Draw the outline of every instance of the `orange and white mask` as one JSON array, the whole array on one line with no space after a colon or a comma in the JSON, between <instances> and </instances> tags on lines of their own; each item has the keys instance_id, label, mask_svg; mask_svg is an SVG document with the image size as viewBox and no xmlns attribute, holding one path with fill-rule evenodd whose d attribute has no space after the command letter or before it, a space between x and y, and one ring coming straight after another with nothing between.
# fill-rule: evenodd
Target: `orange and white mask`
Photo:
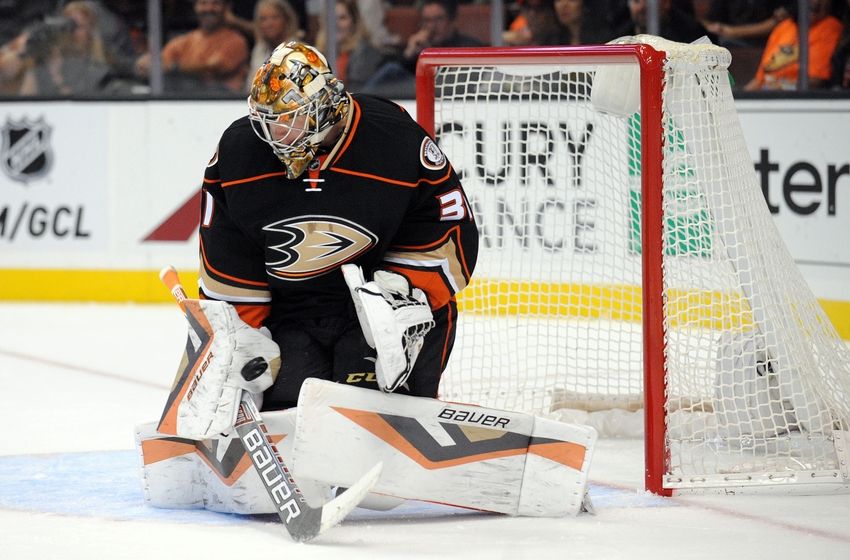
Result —
<instances>
[{"instance_id":1,"label":"orange and white mask","mask_svg":"<svg viewBox=\"0 0 850 560\"><path fill-rule=\"evenodd\" d=\"M286 168L288 179L296 178L302 174L314 157L320 145L333 125L345 117L349 108L349 99L342 84L331 71L324 56L312 46L295 40L279 45L255 75L248 100L250 120L256 134L270 146Z\"/></svg>"}]
</instances>

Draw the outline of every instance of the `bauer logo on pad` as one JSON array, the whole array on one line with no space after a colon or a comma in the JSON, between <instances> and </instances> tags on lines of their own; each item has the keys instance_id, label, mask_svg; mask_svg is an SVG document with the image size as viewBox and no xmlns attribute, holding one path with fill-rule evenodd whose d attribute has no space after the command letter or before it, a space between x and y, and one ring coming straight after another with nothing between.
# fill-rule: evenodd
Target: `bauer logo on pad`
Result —
<instances>
[{"instance_id":1,"label":"bauer logo on pad","mask_svg":"<svg viewBox=\"0 0 850 560\"><path fill-rule=\"evenodd\" d=\"M510 423L510 419L483 412L477 412L468 410L456 409L449 407L445 407L438 413L438 418L446 420L476 424L483 426L507 429Z\"/></svg>"}]
</instances>

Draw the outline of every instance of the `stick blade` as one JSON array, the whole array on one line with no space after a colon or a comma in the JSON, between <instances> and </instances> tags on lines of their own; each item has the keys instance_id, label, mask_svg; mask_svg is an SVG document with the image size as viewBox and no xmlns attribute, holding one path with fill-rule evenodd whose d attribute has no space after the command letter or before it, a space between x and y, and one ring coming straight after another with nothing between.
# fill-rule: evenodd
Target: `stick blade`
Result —
<instances>
[{"instance_id":1,"label":"stick blade","mask_svg":"<svg viewBox=\"0 0 850 560\"><path fill-rule=\"evenodd\" d=\"M362 502L366 495L370 492L377 482L382 471L383 466L383 462L378 462L359 480L344 492L323 506L322 511L319 533L323 532L341 522L355 507Z\"/></svg>"}]
</instances>

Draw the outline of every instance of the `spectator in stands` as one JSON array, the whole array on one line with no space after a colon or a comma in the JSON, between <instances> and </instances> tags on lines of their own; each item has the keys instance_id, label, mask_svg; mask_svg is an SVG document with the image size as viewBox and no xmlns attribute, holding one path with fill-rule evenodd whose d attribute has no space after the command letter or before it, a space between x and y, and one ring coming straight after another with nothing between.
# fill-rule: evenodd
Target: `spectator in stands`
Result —
<instances>
[{"instance_id":1,"label":"spectator in stands","mask_svg":"<svg viewBox=\"0 0 850 560\"><path fill-rule=\"evenodd\" d=\"M71 96L101 93L110 79L110 66L107 62L98 16L98 10L94 2L81 0L69 2L62 10L61 18L33 28L28 32L25 55L28 67L21 83L20 95Z\"/></svg>"},{"instance_id":2,"label":"spectator in stands","mask_svg":"<svg viewBox=\"0 0 850 560\"><path fill-rule=\"evenodd\" d=\"M24 74L26 70L26 62L25 58L27 45L28 33L25 31L20 33L15 37L4 44L0 47L0 95L6 96L19 94Z\"/></svg>"},{"instance_id":3,"label":"spectator in stands","mask_svg":"<svg viewBox=\"0 0 850 560\"><path fill-rule=\"evenodd\" d=\"M255 7L253 27L254 25L255 41L251 52L249 68L254 69L261 67L273 50L280 44L292 40L300 39L301 35L298 25L297 15L290 3L286 0L259 0ZM254 76L249 73L246 83L246 91L250 91Z\"/></svg>"},{"instance_id":4,"label":"spectator in stands","mask_svg":"<svg viewBox=\"0 0 850 560\"><path fill-rule=\"evenodd\" d=\"M348 91L359 92L367 81L373 76L383 60L383 56L372 43L368 32L360 16L357 0L337 0L335 4L336 26L336 66L334 70L335 75L344 83ZM325 18L321 18L316 47L322 52L327 52L327 34L324 28Z\"/></svg>"},{"instance_id":5,"label":"spectator in stands","mask_svg":"<svg viewBox=\"0 0 850 560\"><path fill-rule=\"evenodd\" d=\"M560 23L554 8L554 0L520 0L520 12L517 20L523 22L521 26L512 25L510 29L503 34L503 39L506 44L514 46L529 45L555 45L571 43L571 32Z\"/></svg>"},{"instance_id":6,"label":"spectator in stands","mask_svg":"<svg viewBox=\"0 0 850 560\"><path fill-rule=\"evenodd\" d=\"M526 18L529 35L529 45L565 45L571 43L572 37L570 30L561 23L556 13L553 0L524 0L522 12Z\"/></svg>"},{"instance_id":7,"label":"spectator in stands","mask_svg":"<svg viewBox=\"0 0 850 560\"><path fill-rule=\"evenodd\" d=\"M627 1L622 0L594 0L595 4L599 5L600 9L604 9L606 15L605 19L609 29L615 31L623 28L627 26L631 20L630 12ZM613 33L612 38L616 38L616 33Z\"/></svg>"},{"instance_id":8,"label":"spectator in stands","mask_svg":"<svg viewBox=\"0 0 850 560\"><path fill-rule=\"evenodd\" d=\"M454 0L425 0L420 10L420 29L409 37L403 53L405 65L409 70L414 71L416 62L421 51L429 47L455 47L482 46L481 42L476 38L460 33L457 27L457 8L458 2Z\"/></svg>"},{"instance_id":9,"label":"spectator in stands","mask_svg":"<svg viewBox=\"0 0 850 560\"><path fill-rule=\"evenodd\" d=\"M759 2L755 2L748 0L713 0L702 22L707 31L717 37L717 43L726 47L763 47L768 36L775 26L789 15L779 0L766 0Z\"/></svg>"},{"instance_id":10,"label":"spectator in stands","mask_svg":"<svg viewBox=\"0 0 850 560\"><path fill-rule=\"evenodd\" d=\"M26 67L24 56L27 46L27 33L23 32L13 39L0 47L0 96L17 95L21 92L21 81L23 80Z\"/></svg>"},{"instance_id":11,"label":"spectator in stands","mask_svg":"<svg viewBox=\"0 0 850 560\"><path fill-rule=\"evenodd\" d=\"M573 45L586 44L603 44L612 38L612 34L605 23L604 14L600 13L597 3L595 10L592 3L581 0L554 0L554 7L558 22L568 33L569 39L565 44Z\"/></svg>"},{"instance_id":12,"label":"spectator in stands","mask_svg":"<svg viewBox=\"0 0 850 560\"><path fill-rule=\"evenodd\" d=\"M473 37L460 33L457 26L457 0L424 0L420 10L420 28L409 37L401 56L384 63L375 74L364 86L363 91L369 93L376 93L385 97L408 98L415 98L415 67L419 55L426 47L458 47L483 46L482 42Z\"/></svg>"},{"instance_id":13,"label":"spectator in stands","mask_svg":"<svg viewBox=\"0 0 850 560\"><path fill-rule=\"evenodd\" d=\"M28 39L34 29L38 35L34 41L50 42L58 37L51 37L50 28L55 29L61 27L59 18L62 6L67 3L61 0L50 0L4 1L0 0L0 95L15 96L19 94L25 73L34 66L32 58L33 46L27 47ZM111 23L103 16L109 14L108 10L101 11L101 2L96 2L98 9L98 19L107 60L111 62L109 36L110 30L106 24Z\"/></svg>"},{"instance_id":14,"label":"spectator in stands","mask_svg":"<svg viewBox=\"0 0 850 560\"><path fill-rule=\"evenodd\" d=\"M397 48L400 44L401 38L389 31L384 23L387 10L385 0L357 0L357 9L360 13L360 18L369 33L369 38L378 50ZM307 0L301 3L305 5L306 17L307 42L316 43L319 32L320 26L324 25L322 18L324 0Z\"/></svg>"},{"instance_id":15,"label":"spectator in stands","mask_svg":"<svg viewBox=\"0 0 850 560\"><path fill-rule=\"evenodd\" d=\"M511 21L507 28L503 33L502 40L505 45L512 46L516 46L529 45L531 40L531 33L528 26L528 20L525 13L525 0L518 0L519 11Z\"/></svg>"},{"instance_id":16,"label":"spectator in stands","mask_svg":"<svg viewBox=\"0 0 850 560\"><path fill-rule=\"evenodd\" d=\"M254 46L257 39L257 27L256 27L258 2L254 1L238 2L239 10L241 11L237 12L232 4L225 12L225 24L229 27L239 32L243 35L250 46ZM291 20L296 29L298 29L298 17L293 6L289 3L293 16ZM247 7L250 13L247 17L242 17ZM260 62L265 61L264 57ZM253 77L249 75L249 80Z\"/></svg>"},{"instance_id":17,"label":"spectator in stands","mask_svg":"<svg viewBox=\"0 0 850 560\"><path fill-rule=\"evenodd\" d=\"M831 78L830 85L835 88L844 89L850 89L850 0L846 0L846 4L842 20L843 26L843 30L831 60Z\"/></svg>"},{"instance_id":18,"label":"spectator in stands","mask_svg":"<svg viewBox=\"0 0 850 560\"><path fill-rule=\"evenodd\" d=\"M745 90L793 90L797 88L799 68L799 42L796 3L788 3L788 9L791 16L778 24L771 33L768 39L755 77L745 86ZM841 21L830 14L831 4L830 0L809 0L809 48L808 75L810 88L821 88L828 84L832 75L831 58L836 48L843 27Z\"/></svg>"},{"instance_id":19,"label":"spectator in stands","mask_svg":"<svg viewBox=\"0 0 850 560\"><path fill-rule=\"evenodd\" d=\"M595 11L601 12L602 18L608 29L612 31L612 35L609 39L617 38L616 32L623 29L628 29L631 24L631 10L627 1L621 0L594 0L590 3ZM673 0L671 8L679 12L686 14L692 18L699 20L696 15L699 6L706 2L710 3L713 0ZM705 8L699 7L699 11Z\"/></svg>"},{"instance_id":20,"label":"spectator in stands","mask_svg":"<svg viewBox=\"0 0 850 560\"><path fill-rule=\"evenodd\" d=\"M198 28L174 38L164 46L161 57L163 69L166 74L166 89L174 91L243 92L248 68L248 45L242 34L228 27L225 18L230 3L225 0L195 0L194 8L198 21ZM150 68L149 53L137 59L136 68L140 75L147 76Z\"/></svg>"},{"instance_id":21,"label":"spectator in stands","mask_svg":"<svg viewBox=\"0 0 850 560\"><path fill-rule=\"evenodd\" d=\"M693 10L691 6L690 10L674 5L673 0L659 0L658 5L660 25L659 35L665 39L687 43L694 41L706 34L706 29L692 16ZM626 0L630 14L630 21L624 26L615 30L614 37L635 35L647 33L647 0Z\"/></svg>"},{"instance_id":22,"label":"spectator in stands","mask_svg":"<svg viewBox=\"0 0 850 560\"><path fill-rule=\"evenodd\" d=\"M509 23L502 35L502 41L505 45L512 46L526 45L530 39L530 34L528 31L527 20L521 9L525 0L519 0L514 4L509 4L506 8L506 13ZM515 9L519 5L519 10Z\"/></svg>"},{"instance_id":23,"label":"spectator in stands","mask_svg":"<svg viewBox=\"0 0 850 560\"><path fill-rule=\"evenodd\" d=\"M380 50L394 47L399 45L401 40L398 36L390 32L385 25L386 7L384 0L357 0L357 7L360 15L360 19L367 31L373 45Z\"/></svg>"},{"instance_id":24,"label":"spectator in stands","mask_svg":"<svg viewBox=\"0 0 850 560\"><path fill-rule=\"evenodd\" d=\"M24 29L42 20L46 15L58 13L63 2L59 0L29 0L25 2L6 0L0 2L0 45L5 45L19 38Z\"/></svg>"},{"instance_id":25,"label":"spectator in stands","mask_svg":"<svg viewBox=\"0 0 850 560\"><path fill-rule=\"evenodd\" d=\"M92 2L97 11L97 17L102 37L105 54L107 61L115 72L125 76L132 76L134 64L137 57L130 32L129 26L122 16L105 5L103 1L98 0Z\"/></svg>"},{"instance_id":26,"label":"spectator in stands","mask_svg":"<svg viewBox=\"0 0 850 560\"><path fill-rule=\"evenodd\" d=\"M604 43L613 38L611 29L608 24L605 6L597 2L587 2L580 0L521 0L519 14L502 36L503 41L509 45L575 45Z\"/></svg>"}]
</instances>

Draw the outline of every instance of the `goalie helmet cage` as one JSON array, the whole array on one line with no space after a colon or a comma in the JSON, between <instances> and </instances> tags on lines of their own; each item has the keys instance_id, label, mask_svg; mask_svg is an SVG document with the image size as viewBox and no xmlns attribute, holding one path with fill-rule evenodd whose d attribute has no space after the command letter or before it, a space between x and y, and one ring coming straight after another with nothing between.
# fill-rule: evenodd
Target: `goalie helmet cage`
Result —
<instances>
[{"instance_id":1,"label":"goalie helmet cage","mask_svg":"<svg viewBox=\"0 0 850 560\"><path fill-rule=\"evenodd\" d=\"M448 155L462 180L481 233L479 259L473 279L457 300L461 311L453 354L441 382L440 398L571 419L599 410L644 409L646 489L665 496L680 491L823 493L850 490L847 442L850 413L850 354L795 266L768 212L739 124L728 79L729 51L712 45L684 45L645 35L602 46L430 49L420 55L417 71L417 118Z\"/></svg>"}]
</instances>

